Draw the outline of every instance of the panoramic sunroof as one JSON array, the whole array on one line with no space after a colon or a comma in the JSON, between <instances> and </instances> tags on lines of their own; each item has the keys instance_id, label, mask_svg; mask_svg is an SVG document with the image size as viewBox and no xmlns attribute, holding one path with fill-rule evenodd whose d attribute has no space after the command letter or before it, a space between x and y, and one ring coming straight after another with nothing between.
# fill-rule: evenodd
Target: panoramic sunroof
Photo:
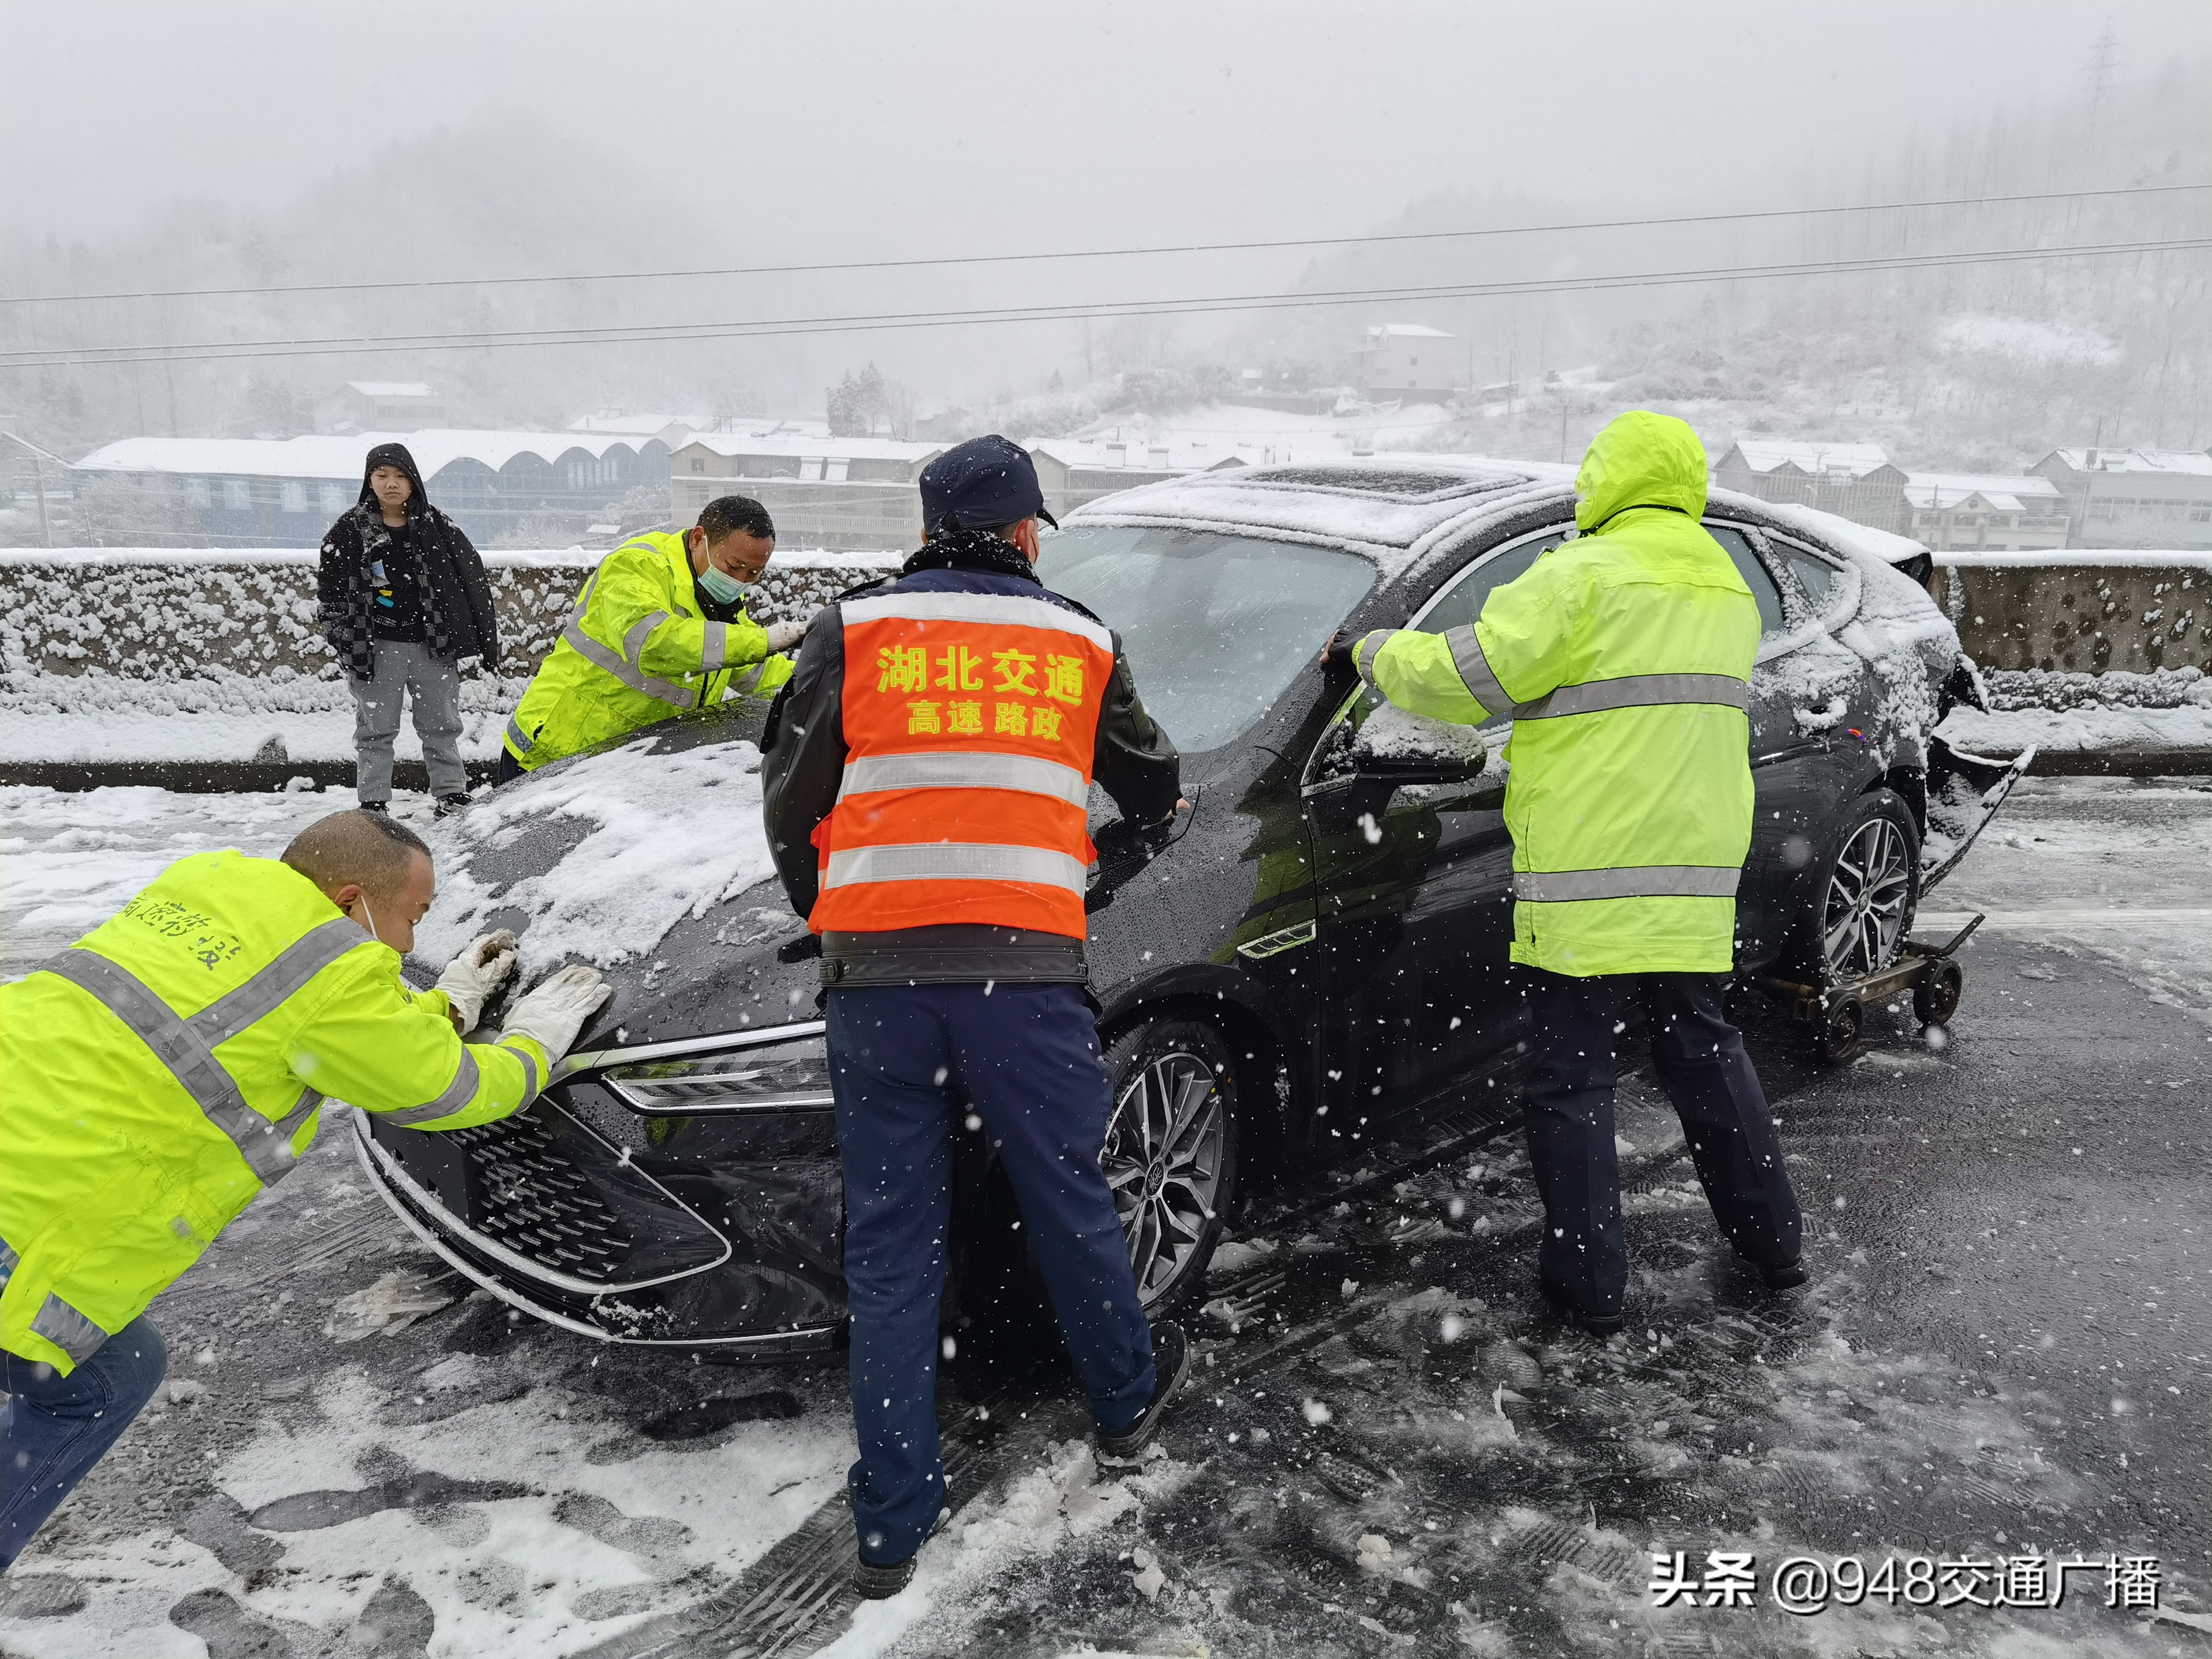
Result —
<instances>
[{"instance_id":1,"label":"panoramic sunroof","mask_svg":"<svg viewBox=\"0 0 2212 1659\"><path fill-rule=\"evenodd\" d=\"M1481 495L1526 481L1514 475L1474 476L1405 469L1316 466L1279 466L1243 471L1222 478L1240 487L1256 485L1358 495L1408 505Z\"/></svg>"}]
</instances>

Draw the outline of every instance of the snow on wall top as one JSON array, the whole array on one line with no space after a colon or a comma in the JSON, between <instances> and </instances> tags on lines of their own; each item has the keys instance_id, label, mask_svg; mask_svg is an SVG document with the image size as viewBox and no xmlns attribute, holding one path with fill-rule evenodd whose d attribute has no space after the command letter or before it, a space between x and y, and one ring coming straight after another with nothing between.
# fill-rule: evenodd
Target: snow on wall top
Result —
<instances>
[{"instance_id":1,"label":"snow on wall top","mask_svg":"<svg viewBox=\"0 0 2212 1659\"><path fill-rule=\"evenodd\" d=\"M1238 447L1192 441L1176 433L1154 440L1142 436L1126 441L1056 438L1042 440L1028 446L1032 453L1042 453L1072 468L1111 470L1201 471L1212 469L1259 465L1264 457L1263 447L1256 446Z\"/></svg>"},{"instance_id":2,"label":"snow on wall top","mask_svg":"<svg viewBox=\"0 0 2212 1659\"><path fill-rule=\"evenodd\" d=\"M427 481L457 460L473 460L497 471L521 454L531 454L552 465L573 452L599 460L613 447L638 448L637 434L430 429L408 433L303 436L285 440L133 437L105 446L76 464L79 471L314 479L360 483L368 451L381 443L402 443L409 449Z\"/></svg>"},{"instance_id":3,"label":"snow on wall top","mask_svg":"<svg viewBox=\"0 0 2212 1659\"><path fill-rule=\"evenodd\" d=\"M1943 552L1932 556L1938 568L2044 568L2093 567L2143 568L2190 568L2212 569L2212 551L2179 550L2057 550L2029 551Z\"/></svg>"},{"instance_id":4,"label":"snow on wall top","mask_svg":"<svg viewBox=\"0 0 2212 1659\"><path fill-rule=\"evenodd\" d=\"M349 389L363 396L428 398L435 395L433 387L426 382L392 382L354 380L345 383Z\"/></svg>"},{"instance_id":5,"label":"snow on wall top","mask_svg":"<svg viewBox=\"0 0 2212 1659\"><path fill-rule=\"evenodd\" d=\"M1769 434L1737 434L1732 447L1753 472L1763 473L1788 463L1806 472L1826 473L1843 472L1856 477L1888 464L1888 458L1880 447L1869 444L1832 443L1790 440Z\"/></svg>"},{"instance_id":6,"label":"snow on wall top","mask_svg":"<svg viewBox=\"0 0 2212 1659\"><path fill-rule=\"evenodd\" d=\"M313 566L318 562L319 549L93 548L89 549L0 549L0 568L94 567L131 564L210 567ZM773 556L771 568L896 568L908 556L905 553L777 548ZM488 568L594 568L610 550L572 547L556 550L481 550L480 556Z\"/></svg>"}]
</instances>

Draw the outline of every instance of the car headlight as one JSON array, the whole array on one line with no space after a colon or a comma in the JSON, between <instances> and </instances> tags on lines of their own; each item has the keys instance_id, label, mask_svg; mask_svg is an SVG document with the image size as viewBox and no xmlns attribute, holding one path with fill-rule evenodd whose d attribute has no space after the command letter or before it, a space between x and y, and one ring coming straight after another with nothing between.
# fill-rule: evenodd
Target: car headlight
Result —
<instances>
[{"instance_id":1,"label":"car headlight","mask_svg":"<svg viewBox=\"0 0 2212 1659\"><path fill-rule=\"evenodd\" d=\"M603 1084L633 1109L647 1116L824 1109L833 1106L824 1027L816 1021L806 1025L606 1052L592 1056L592 1080Z\"/></svg>"}]
</instances>

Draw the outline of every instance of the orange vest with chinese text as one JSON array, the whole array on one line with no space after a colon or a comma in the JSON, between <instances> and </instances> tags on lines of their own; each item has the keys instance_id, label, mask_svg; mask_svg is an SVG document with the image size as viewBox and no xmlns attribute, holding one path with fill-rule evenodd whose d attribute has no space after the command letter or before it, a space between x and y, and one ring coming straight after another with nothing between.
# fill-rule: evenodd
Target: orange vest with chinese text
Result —
<instances>
[{"instance_id":1,"label":"orange vest with chinese text","mask_svg":"<svg viewBox=\"0 0 2212 1659\"><path fill-rule=\"evenodd\" d=\"M1085 938L1084 895L1093 849L1085 828L1097 727L1115 656L1106 628L1047 599L980 592L916 591L846 601L842 607L845 660L842 714L848 751L837 804L816 832L821 890L808 922L815 932L873 932L950 924L988 924Z\"/></svg>"}]
</instances>

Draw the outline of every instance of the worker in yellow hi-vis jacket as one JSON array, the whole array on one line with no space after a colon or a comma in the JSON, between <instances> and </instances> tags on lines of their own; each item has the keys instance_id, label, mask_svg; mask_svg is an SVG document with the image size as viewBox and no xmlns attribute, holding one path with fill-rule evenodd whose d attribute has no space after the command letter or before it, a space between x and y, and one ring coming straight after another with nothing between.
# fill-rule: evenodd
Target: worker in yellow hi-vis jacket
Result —
<instances>
[{"instance_id":1,"label":"worker in yellow hi-vis jacket","mask_svg":"<svg viewBox=\"0 0 2212 1659\"><path fill-rule=\"evenodd\" d=\"M729 696L771 696L791 677L792 659L781 654L805 636L805 622L789 618L763 626L750 617L747 588L760 579L774 550L775 531L765 508L748 497L726 496L709 501L689 532L642 533L610 552L587 582L559 639L526 690L505 730L501 781L683 713L714 707Z\"/></svg>"},{"instance_id":2,"label":"worker in yellow hi-vis jacket","mask_svg":"<svg viewBox=\"0 0 2212 1659\"><path fill-rule=\"evenodd\" d=\"M511 933L475 939L428 994L408 988L398 969L435 887L428 847L386 816L352 810L309 825L276 861L222 850L179 860L100 927L21 980L0 988L0 1382L9 1396L0 1430L0 1571L125 1429L162 1378L166 1352L145 1310L263 1188L285 1176L314 1139L326 1096L419 1129L457 1129L507 1116L532 1101L609 989L590 967L564 968L517 1002L501 1034L487 1044L462 1040L515 963Z\"/></svg>"},{"instance_id":3,"label":"worker in yellow hi-vis jacket","mask_svg":"<svg viewBox=\"0 0 2212 1659\"><path fill-rule=\"evenodd\" d=\"M1595 438L1577 477L1578 537L1546 552L1524 574L1492 590L1475 622L1437 634L1401 629L1332 640L1323 661L1351 669L1390 703L1434 719L1473 726L1510 716L1504 816L1514 842L1515 934L1510 957L1523 971L1533 1026L1525 1105L1526 1139L1547 1217L1539 1253L1539 1288L1565 1316L1595 1334L1620 1328L1626 1273L1613 1134L1614 1039L1631 1000L1644 1012L1656 1071L1681 1117L1692 1159L1718 1223L1737 1251L1777 1290L1803 1283L1801 1216L1765 1097L1740 1035L1724 1017L1722 994L1733 963L1736 888L1751 837L1753 797L1747 708L1761 625L1754 599L1725 550L1704 530L1707 457L1692 428L1673 416L1630 410Z\"/></svg>"}]
</instances>

